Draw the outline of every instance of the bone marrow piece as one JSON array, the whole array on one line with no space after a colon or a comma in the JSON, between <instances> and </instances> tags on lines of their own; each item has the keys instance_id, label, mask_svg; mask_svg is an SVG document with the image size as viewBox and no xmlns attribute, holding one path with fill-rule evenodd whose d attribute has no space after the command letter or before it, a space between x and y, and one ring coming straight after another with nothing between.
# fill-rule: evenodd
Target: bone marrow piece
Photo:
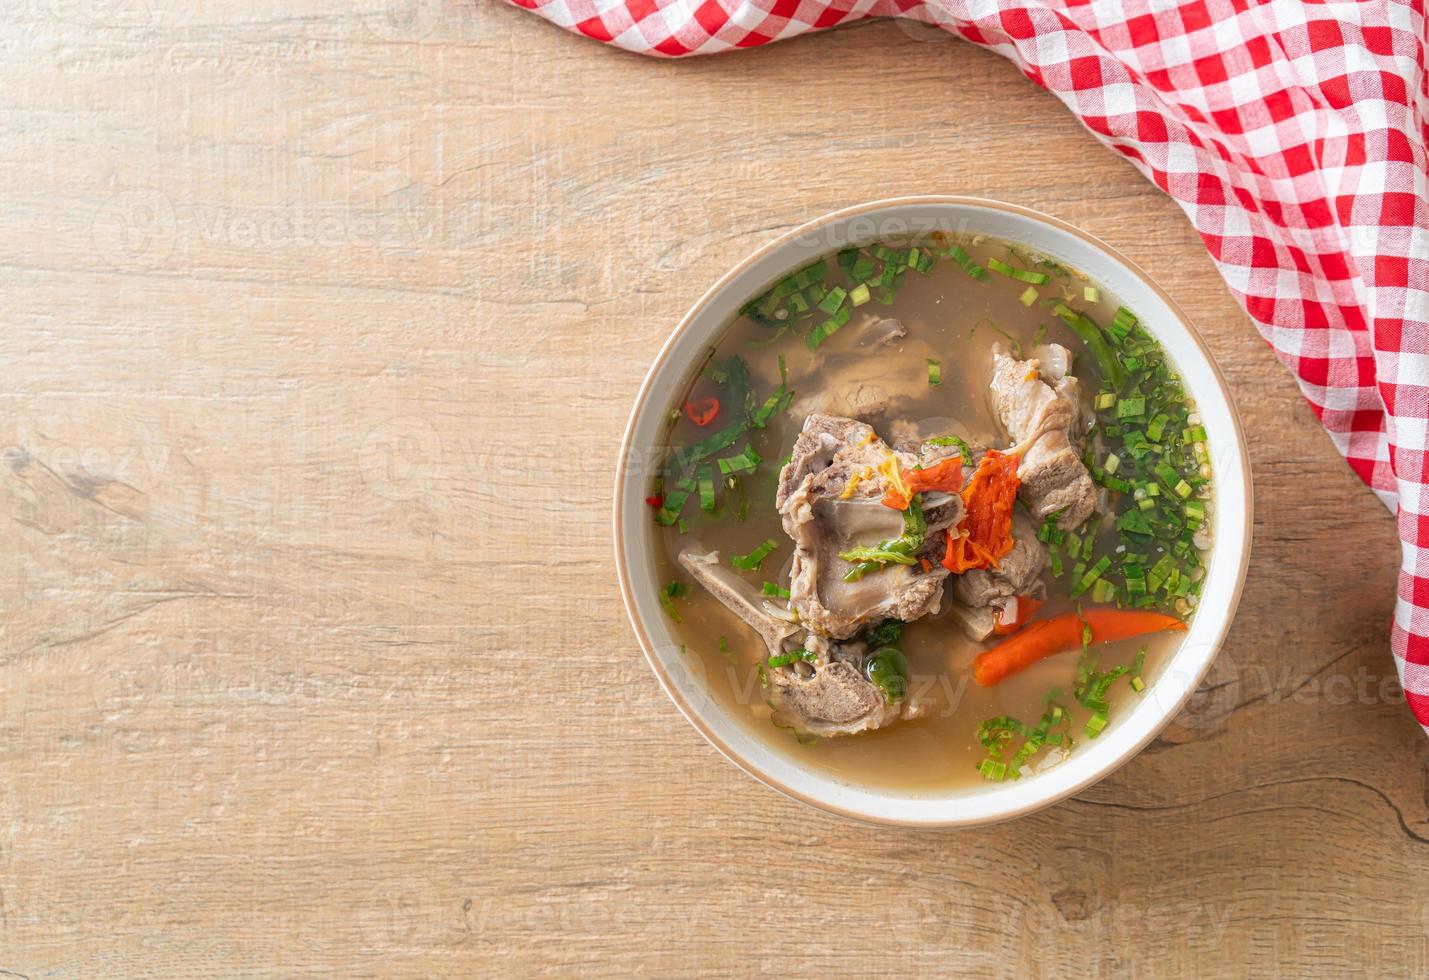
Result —
<instances>
[{"instance_id":1,"label":"bone marrow piece","mask_svg":"<svg viewBox=\"0 0 1429 980\"><path fill-rule=\"evenodd\" d=\"M904 513L881 503L886 489L877 477L880 467L900 466L909 470L923 462L918 455L894 452L867 424L851 418L809 415L780 478L776 501L784 530L795 544L790 589L792 606L805 626L836 639L845 639L886 619L912 621L938 610L948 570L935 563L892 564L873 574L849 581L852 564L839 556L853 547L898 538L904 531ZM956 523L962 516L962 500L955 494L941 494L931 500L925 514L928 538Z\"/></svg>"}]
</instances>

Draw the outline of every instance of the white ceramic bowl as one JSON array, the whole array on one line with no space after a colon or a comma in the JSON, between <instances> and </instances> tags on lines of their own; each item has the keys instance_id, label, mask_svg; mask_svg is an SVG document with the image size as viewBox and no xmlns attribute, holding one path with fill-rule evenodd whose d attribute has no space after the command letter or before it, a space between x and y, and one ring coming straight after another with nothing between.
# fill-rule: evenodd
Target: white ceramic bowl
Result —
<instances>
[{"instance_id":1,"label":"white ceramic bowl","mask_svg":"<svg viewBox=\"0 0 1429 980\"><path fill-rule=\"evenodd\" d=\"M1083 790L1134 756L1180 711L1209 669L1235 613L1251 549L1252 495L1244 435L1225 382L1184 312L1137 266L1094 237L1046 214L993 200L930 195L877 201L828 214L777 238L739 263L692 306L656 357L638 394L625 435L616 478L614 520L617 569L626 607L644 652L660 683L688 720L732 762L773 788L813 806L858 820L905 827L951 827L989 823L1026 814ZM1079 270L1113 291L1158 339L1177 366L1202 417L1215 470L1214 542L1199 608L1178 651L1132 709L1119 714L1097 740L1082 742L1066 761L1024 780L914 793L852 783L799 763L794 753L781 753L751 733L708 692L698 657L684 653L659 605L656 528L644 501L650 475L659 464L665 415L702 357L733 318L741 304L779 278L838 248L879 239L934 232L980 232L1029 247Z\"/></svg>"}]
</instances>

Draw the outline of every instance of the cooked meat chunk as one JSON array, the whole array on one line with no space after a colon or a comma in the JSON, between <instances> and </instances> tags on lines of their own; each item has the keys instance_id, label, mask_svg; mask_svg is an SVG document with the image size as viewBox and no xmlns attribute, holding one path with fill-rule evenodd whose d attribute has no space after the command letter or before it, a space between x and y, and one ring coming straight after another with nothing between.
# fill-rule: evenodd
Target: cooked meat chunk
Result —
<instances>
[{"instance_id":1,"label":"cooked meat chunk","mask_svg":"<svg viewBox=\"0 0 1429 980\"><path fill-rule=\"evenodd\" d=\"M926 359L940 354L923 340L908 334L902 323L894 319L872 319L859 326L850 324L845 331L859 330L857 343L865 349L851 357L847 349L821 348L809 370L820 382L808 390L798 389L789 411L796 417L818 414L864 418L886 418L911 406L915 393L926 387Z\"/></svg>"},{"instance_id":2,"label":"cooked meat chunk","mask_svg":"<svg viewBox=\"0 0 1429 980\"><path fill-rule=\"evenodd\" d=\"M806 417L803 427L792 448L789 462L781 472L775 500L776 507L782 511L786 500L810 475L821 475L826 484L836 484L841 493L855 473L884 462L886 451L871 426L852 418L814 414ZM866 496L875 495L876 483L861 488Z\"/></svg>"},{"instance_id":3,"label":"cooked meat chunk","mask_svg":"<svg viewBox=\"0 0 1429 980\"><path fill-rule=\"evenodd\" d=\"M906 337L908 332L906 328L901 321L895 318L884 318L871 321L864 327L859 336L860 345L871 346L889 346Z\"/></svg>"},{"instance_id":4,"label":"cooked meat chunk","mask_svg":"<svg viewBox=\"0 0 1429 980\"><path fill-rule=\"evenodd\" d=\"M1046 550L1036 537L1036 528L1019 513L1013 519L1013 549L1000 559L996 568L972 569L954 578L951 590L953 602L952 611L970 638L980 641L992 633L997 612L1010 605L1014 597L1044 598L1045 586L1040 574L1049 561Z\"/></svg>"},{"instance_id":5,"label":"cooked meat chunk","mask_svg":"<svg viewBox=\"0 0 1429 980\"><path fill-rule=\"evenodd\" d=\"M797 394L791 408L792 415L815 414L877 416L887 414L897 401L889 388L876 381L860 380L849 378L836 385L825 385L812 392Z\"/></svg>"},{"instance_id":6,"label":"cooked meat chunk","mask_svg":"<svg viewBox=\"0 0 1429 980\"><path fill-rule=\"evenodd\" d=\"M769 690L771 702L799 730L826 737L853 734L878 728L900 719L915 717L919 712L918 705L905 697L889 703L881 688L865 678L864 665L869 651L863 642L836 643L811 632L805 636L805 648L816 656L815 663L799 662L769 672Z\"/></svg>"},{"instance_id":7,"label":"cooked meat chunk","mask_svg":"<svg viewBox=\"0 0 1429 980\"><path fill-rule=\"evenodd\" d=\"M1018 596L1041 598L1045 592L1040 576L1049 559L1042 544L1037 540L1035 527L1019 514L1014 518L1012 550L1000 559L996 568L972 569L956 577L952 587L954 597L971 608L995 605L997 600Z\"/></svg>"},{"instance_id":8,"label":"cooked meat chunk","mask_svg":"<svg viewBox=\"0 0 1429 980\"><path fill-rule=\"evenodd\" d=\"M879 466L912 469L921 459L911 454L896 454L865 424L853 419L815 415L808 417L780 479L776 500L785 530L795 543L790 589L792 606L808 628L838 639L848 638L865 626L889 618L911 621L938 609L947 570L935 564L926 572L918 565L891 564L850 583L843 578L853 566L838 555L857 546L869 546L898 539L904 532L904 513L881 504L884 488L877 471ZM926 538L956 523L962 516L962 500L957 495L930 491L925 495Z\"/></svg>"},{"instance_id":9,"label":"cooked meat chunk","mask_svg":"<svg viewBox=\"0 0 1429 980\"><path fill-rule=\"evenodd\" d=\"M750 584L729 568L721 565L717 551L702 553L687 547L678 556L679 563L690 572L697 582L759 634L772 655L783 651L786 640L800 632L800 628L792 620L777 615L774 607Z\"/></svg>"},{"instance_id":10,"label":"cooked meat chunk","mask_svg":"<svg viewBox=\"0 0 1429 980\"><path fill-rule=\"evenodd\" d=\"M930 445L924 440L949 436L957 436L966 442L973 455L964 471L969 477L989 444L1001 441L1001 434L988 431L971 435L969 427L959 420L950 418L935 418L916 421L905 418L895 418L888 425L889 441L895 450L920 455L925 466L959 453L955 446Z\"/></svg>"},{"instance_id":11,"label":"cooked meat chunk","mask_svg":"<svg viewBox=\"0 0 1429 980\"><path fill-rule=\"evenodd\" d=\"M995 631L997 610L990 606L978 607L971 607L953 599L949 605L949 615L954 618L969 638L977 642L985 641Z\"/></svg>"},{"instance_id":12,"label":"cooked meat chunk","mask_svg":"<svg viewBox=\"0 0 1429 980\"><path fill-rule=\"evenodd\" d=\"M994 369L990 386L994 408L1014 441L1023 449L1018 474L1022 482L1020 494L1034 515L1042 519L1060 511L1059 527L1072 528L1081 524L1094 508L1097 491L1075 447L1073 429L1078 415L1076 378L1068 374L1051 377L1052 366L1044 372L1040 358L1018 360L998 346L994 348ZM1056 345L1049 345L1045 352L1048 363L1064 370L1071 355Z\"/></svg>"}]
</instances>

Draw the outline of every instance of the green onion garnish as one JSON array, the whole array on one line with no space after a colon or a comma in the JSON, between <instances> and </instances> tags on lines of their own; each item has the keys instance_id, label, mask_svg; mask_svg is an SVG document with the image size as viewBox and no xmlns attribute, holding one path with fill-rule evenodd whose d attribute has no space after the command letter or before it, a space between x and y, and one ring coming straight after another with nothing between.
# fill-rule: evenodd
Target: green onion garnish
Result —
<instances>
[{"instance_id":1,"label":"green onion garnish","mask_svg":"<svg viewBox=\"0 0 1429 980\"><path fill-rule=\"evenodd\" d=\"M848 294L846 290L839 286L835 286L818 302L818 308L828 314L834 314L839 310Z\"/></svg>"},{"instance_id":2,"label":"green onion garnish","mask_svg":"<svg viewBox=\"0 0 1429 980\"><path fill-rule=\"evenodd\" d=\"M714 480L714 466L708 463L702 463L699 467L699 480L698 484L701 508L707 512L715 510L716 502Z\"/></svg>"},{"instance_id":3,"label":"green onion garnish","mask_svg":"<svg viewBox=\"0 0 1429 980\"><path fill-rule=\"evenodd\" d=\"M786 599L790 599L790 592L773 582L765 581L762 586L762 593L766 596L777 597Z\"/></svg>"},{"instance_id":4,"label":"green onion garnish","mask_svg":"<svg viewBox=\"0 0 1429 980\"><path fill-rule=\"evenodd\" d=\"M986 270L971 259L961 246L955 244L950 250L949 254L960 267L970 276L976 279L983 279L986 275Z\"/></svg>"},{"instance_id":5,"label":"green onion garnish","mask_svg":"<svg viewBox=\"0 0 1429 980\"><path fill-rule=\"evenodd\" d=\"M754 471L763 460L751 445L747 445L740 453L734 456L721 458L718 462L721 475L727 476Z\"/></svg>"},{"instance_id":6,"label":"green onion garnish","mask_svg":"<svg viewBox=\"0 0 1429 980\"><path fill-rule=\"evenodd\" d=\"M778 543L773 539L767 539L747 555L735 555L731 557L730 564L735 568L748 571L758 570L763 560L778 547Z\"/></svg>"},{"instance_id":7,"label":"green onion garnish","mask_svg":"<svg viewBox=\"0 0 1429 980\"><path fill-rule=\"evenodd\" d=\"M1096 738L1105 728L1108 722L1109 718L1108 712L1104 710L1095 713L1089 718L1084 727L1084 734L1089 738Z\"/></svg>"},{"instance_id":8,"label":"green onion garnish","mask_svg":"<svg viewBox=\"0 0 1429 980\"><path fill-rule=\"evenodd\" d=\"M1015 268L995 258L988 258L987 267L992 270L1015 280L1036 285L1041 285L1046 283L1050 277L1046 273L1029 271Z\"/></svg>"},{"instance_id":9,"label":"green onion garnish","mask_svg":"<svg viewBox=\"0 0 1429 980\"><path fill-rule=\"evenodd\" d=\"M681 623L682 619L674 604L674 599L688 594L689 585L673 580L660 590L658 596L662 607L675 623Z\"/></svg>"},{"instance_id":10,"label":"green onion garnish","mask_svg":"<svg viewBox=\"0 0 1429 980\"><path fill-rule=\"evenodd\" d=\"M940 362L934 359L926 358L928 383L931 386L936 386L940 384L941 380L941 369Z\"/></svg>"},{"instance_id":11,"label":"green onion garnish","mask_svg":"<svg viewBox=\"0 0 1429 980\"><path fill-rule=\"evenodd\" d=\"M804 648L800 648L771 656L768 660L768 665L773 668L787 666L798 661L811 661L815 659L814 654Z\"/></svg>"}]
</instances>

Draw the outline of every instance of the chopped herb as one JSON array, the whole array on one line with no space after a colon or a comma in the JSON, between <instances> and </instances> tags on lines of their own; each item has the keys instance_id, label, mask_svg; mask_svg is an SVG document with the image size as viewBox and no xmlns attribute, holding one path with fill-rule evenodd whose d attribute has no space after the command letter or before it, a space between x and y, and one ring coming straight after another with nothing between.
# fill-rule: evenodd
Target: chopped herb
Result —
<instances>
[{"instance_id":1,"label":"chopped herb","mask_svg":"<svg viewBox=\"0 0 1429 980\"><path fill-rule=\"evenodd\" d=\"M924 440L924 445L943 446L952 446L958 449L964 463L970 465L973 461L973 451L967 442L958 436L949 434Z\"/></svg>"},{"instance_id":2,"label":"chopped herb","mask_svg":"<svg viewBox=\"0 0 1429 980\"><path fill-rule=\"evenodd\" d=\"M714 467L708 463L702 463L699 468L699 479L698 483L701 509L708 512L715 510L716 502L714 479Z\"/></svg>"},{"instance_id":3,"label":"chopped herb","mask_svg":"<svg viewBox=\"0 0 1429 980\"><path fill-rule=\"evenodd\" d=\"M949 252L949 256L970 276L976 279L982 279L987 275L986 270L971 259L961 246L953 245Z\"/></svg>"},{"instance_id":4,"label":"chopped herb","mask_svg":"<svg viewBox=\"0 0 1429 980\"><path fill-rule=\"evenodd\" d=\"M926 358L929 386L938 386L941 382L941 367L940 362L931 358Z\"/></svg>"},{"instance_id":5,"label":"chopped herb","mask_svg":"<svg viewBox=\"0 0 1429 980\"><path fill-rule=\"evenodd\" d=\"M988 269L1022 282L1038 285L1045 284L1049 278L1046 273L1036 272L1015 268L995 258L988 258L987 263Z\"/></svg>"},{"instance_id":6,"label":"chopped herb","mask_svg":"<svg viewBox=\"0 0 1429 980\"><path fill-rule=\"evenodd\" d=\"M874 652L865 663L865 671L867 678L883 691L887 703L891 704L904 698L907 692L908 666L906 658L897 648L889 646Z\"/></svg>"},{"instance_id":7,"label":"chopped herb","mask_svg":"<svg viewBox=\"0 0 1429 980\"><path fill-rule=\"evenodd\" d=\"M754 471L763 460L751 445L746 445L740 453L733 456L721 458L718 462L721 475L728 476Z\"/></svg>"},{"instance_id":8,"label":"chopped herb","mask_svg":"<svg viewBox=\"0 0 1429 980\"><path fill-rule=\"evenodd\" d=\"M1119 388L1125 380L1125 372L1121 363L1108 344L1106 339L1099 327L1087 316L1059 303L1054 309L1055 313L1066 322L1086 345L1093 355L1103 378L1111 383L1114 387Z\"/></svg>"},{"instance_id":9,"label":"chopped herb","mask_svg":"<svg viewBox=\"0 0 1429 980\"><path fill-rule=\"evenodd\" d=\"M675 623L681 623L682 619L674 604L674 599L683 597L688 594L689 588L688 584L672 580L663 588L659 590L659 601L665 611Z\"/></svg>"},{"instance_id":10,"label":"chopped herb","mask_svg":"<svg viewBox=\"0 0 1429 980\"><path fill-rule=\"evenodd\" d=\"M790 599L790 592L773 582L765 581L762 587L762 593L766 596Z\"/></svg>"},{"instance_id":11,"label":"chopped herb","mask_svg":"<svg viewBox=\"0 0 1429 980\"><path fill-rule=\"evenodd\" d=\"M800 648L771 656L768 660L769 667L774 668L784 667L799 661L811 662L815 660L815 655L806 649Z\"/></svg>"},{"instance_id":12,"label":"chopped herb","mask_svg":"<svg viewBox=\"0 0 1429 980\"><path fill-rule=\"evenodd\" d=\"M888 619L864 634L863 639L872 648L894 645L900 639L904 623L895 619Z\"/></svg>"},{"instance_id":13,"label":"chopped herb","mask_svg":"<svg viewBox=\"0 0 1429 980\"><path fill-rule=\"evenodd\" d=\"M778 282L767 292L747 302L740 310L740 314L749 316L751 320L765 326L776 326L810 315L805 301L791 302L792 298L808 288L822 283L827 273L827 263L821 259Z\"/></svg>"},{"instance_id":14,"label":"chopped herb","mask_svg":"<svg viewBox=\"0 0 1429 980\"><path fill-rule=\"evenodd\" d=\"M867 573L879 570L889 564L917 565L917 551L923 546L926 533L926 522L921 505L921 495L914 494L903 512L904 532L898 539L887 541L873 547L856 547L840 553L839 557L854 565L844 576L844 581L858 581Z\"/></svg>"},{"instance_id":15,"label":"chopped herb","mask_svg":"<svg viewBox=\"0 0 1429 980\"><path fill-rule=\"evenodd\" d=\"M758 570L763 560L779 546L775 539L767 539L747 555L735 555L731 557L730 562L732 566L738 569L749 571Z\"/></svg>"}]
</instances>

